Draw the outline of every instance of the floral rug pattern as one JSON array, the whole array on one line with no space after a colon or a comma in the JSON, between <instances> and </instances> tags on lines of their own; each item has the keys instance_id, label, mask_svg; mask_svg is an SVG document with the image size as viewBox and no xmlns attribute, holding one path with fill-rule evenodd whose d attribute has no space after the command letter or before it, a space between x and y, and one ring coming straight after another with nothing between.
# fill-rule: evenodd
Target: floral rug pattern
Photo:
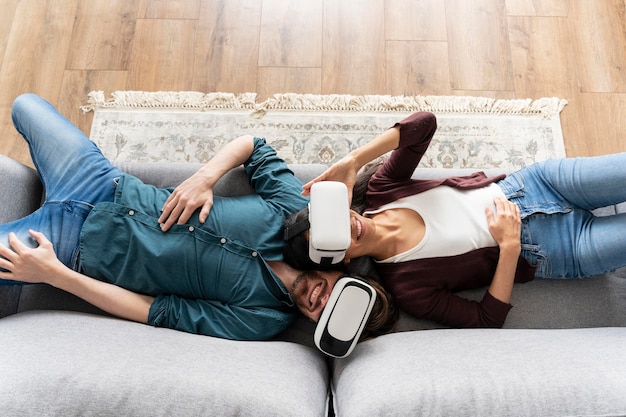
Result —
<instances>
[{"instance_id":1,"label":"floral rug pattern","mask_svg":"<svg viewBox=\"0 0 626 417\"><path fill-rule=\"evenodd\" d=\"M210 109L96 108L90 137L113 162L206 162L227 142L240 135L249 134L265 138L288 163L309 164L313 163L332 164L352 150L369 141L413 111L358 112L332 111L289 111L269 110L260 117L253 115L250 110ZM550 118L533 114L510 114L435 112L438 118L438 129L419 167L456 168L492 168L515 169L549 158L565 156L563 141L558 112Z\"/></svg>"}]
</instances>

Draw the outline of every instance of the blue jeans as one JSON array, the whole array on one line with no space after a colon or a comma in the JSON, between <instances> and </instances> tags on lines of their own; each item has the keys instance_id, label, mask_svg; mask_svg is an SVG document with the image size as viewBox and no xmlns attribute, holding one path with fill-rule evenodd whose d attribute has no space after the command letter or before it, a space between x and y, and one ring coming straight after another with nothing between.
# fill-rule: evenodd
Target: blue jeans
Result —
<instances>
[{"instance_id":1,"label":"blue jeans","mask_svg":"<svg viewBox=\"0 0 626 417\"><path fill-rule=\"evenodd\" d=\"M603 217L596 217L590 211L594 209L626 201L626 152L606 156L549 160L532 165L510 175L498 183L509 200L519 206L522 216L522 254L532 265L537 266L536 276L540 278L572 278L590 276L612 271L626 265L626 213Z\"/></svg>"},{"instance_id":2,"label":"blue jeans","mask_svg":"<svg viewBox=\"0 0 626 417\"><path fill-rule=\"evenodd\" d=\"M28 143L31 156L45 190L45 199L41 208L24 218L0 226L0 242L8 246L8 234L13 231L23 243L35 248L37 244L28 233L29 228L41 232L52 242L57 256L65 265L75 270L79 268L78 253L80 232L85 219L95 204L102 201L113 201L116 187L115 179L122 173L106 159L96 145L75 126L64 117L50 104L38 96L31 94L25 94L18 97L13 103L12 116L15 127ZM0 284L13 283L0 280Z\"/></svg>"}]
</instances>

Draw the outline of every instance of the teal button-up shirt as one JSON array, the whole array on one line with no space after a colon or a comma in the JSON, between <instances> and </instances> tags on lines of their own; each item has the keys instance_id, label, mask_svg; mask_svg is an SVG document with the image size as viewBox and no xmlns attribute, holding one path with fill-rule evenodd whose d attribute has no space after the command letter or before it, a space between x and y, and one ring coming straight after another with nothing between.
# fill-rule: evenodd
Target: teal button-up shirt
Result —
<instances>
[{"instance_id":1,"label":"teal button-up shirt","mask_svg":"<svg viewBox=\"0 0 626 417\"><path fill-rule=\"evenodd\" d=\"M199 224L197 211L187 225L174 225L167 233L161 232L158 221L160 210L173 189L161 189L143 183L131 175L120 176L114 202L100 203L92 210L82 229L80 247L82 271L87 275L123 287L132 291L157 297L149 309L149 324L195 333L241 340L260 340L270 338L285 329L298 314L288 291L265 261L282 260L283 238L283 224L285 217L307 206L309 200L301 195L302 185L276 153L263 139L256 138L253 153L243 166L256 193L240 197L216 197L206 224Z\"/></svg>"}]
</instances>

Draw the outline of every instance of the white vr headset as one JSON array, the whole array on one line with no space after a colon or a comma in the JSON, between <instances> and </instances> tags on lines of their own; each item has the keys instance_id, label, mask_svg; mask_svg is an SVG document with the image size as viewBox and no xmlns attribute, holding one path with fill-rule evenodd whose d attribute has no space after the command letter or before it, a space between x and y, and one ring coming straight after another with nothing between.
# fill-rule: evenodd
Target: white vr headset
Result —
<instances>
[{"instance_id":1,"label":"white vr headset","mask_svg":"<svg viewBox=\"0 0 626 417\"><path fill-rule=\"evenodd\" d=\"M344 259L346 251L350 246L351 238L349 204L347 187L343 182L324 181L313 184L310 191L309 216L310 233L309 240L309 256L313 262L323 265L328 265L340 263Z\"/></svg>"},{"instance_id":2,"label":"white vr headset","mask_svg":"<svg viewBox=\"0 0 626 417\"><path fill-rule=\"evenodd\" d=\"M286 240L309 228L309 256L312 261L325 267L340 263L351 243L349 204L347 187L344 183L331 181L316 182L311 188L308 220L302 225L295 225L285 233ZM373 287L360 278L344 275L336 283L316 327L314 338L315 344L320 350L328 355L339 358L348 356L356 345L366 325L376 298L376 293Z\"/></svg>"},{"instance_id":3,"label":"white vr headset","mask_svg":"<svg viewBox=\"0 0 626 417\"><path fill-rule=\"evenodd\" d=\"M326 305L316 326L314 337L315 344L321 351L330 356L341 358L348 356L355 347L366 325L376 299L376 292L371 286L360 278L344 275L336 283Z\"/></svg>"}]
</instances>

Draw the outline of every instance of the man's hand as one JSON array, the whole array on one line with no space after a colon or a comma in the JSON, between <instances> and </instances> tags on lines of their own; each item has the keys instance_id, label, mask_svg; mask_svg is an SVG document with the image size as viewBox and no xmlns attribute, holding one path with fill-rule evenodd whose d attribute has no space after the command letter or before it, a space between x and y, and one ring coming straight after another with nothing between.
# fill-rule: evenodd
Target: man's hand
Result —
<instances>
[{"instance_id":1,"label":"man's hand","mask_svg":"<svg viewBox=\"0 0 626 417\"><path fill-rule=\"evenodd\" d=\"M52 244L42 233L30 230L30 235L37 241L39 246L36 248L30 248L20 241L14 233L9 233L9 243L11 248L4 245L0 244L0 267L9 272L0 271L0 278L7 280L19 281L30 283L38 283L45 282L45 278L56 275L58 271L66 268L57 258Z\"/></svg>"},{"instance_id":2,"label":"man's hand","mask_svg":"<svg viewBox=\"0 0 626 417\"><path fill-rule=\"evenodd\" d=\"M223 146L202 168L176 188L166 201L162 209L162 213L158 220L164 232L170 229L173 224L185 224L197 209L202 207L199 216L199 222L204 223L208 217L213 204L213 187L224 174L234 168L243 164L251 156L254 149L254 137L250 135L245 135L237 138Z\"/></svg>"},{"instance_id":3,"label":"man's hand","mask_svg":"<svg viewBox=\"0 0 626 417\"><path fill-rule=\"evenodd\" d=\"M213 204L213 189L209 182L198 172L175 188L171 195L167 199L162 209L162 214L158 220L164 232L170 229L174 223L183 224L188 221L197 208L202 207L199 216L200 223L204 223L208 217Z\"/></svg>"}]
</instances>

